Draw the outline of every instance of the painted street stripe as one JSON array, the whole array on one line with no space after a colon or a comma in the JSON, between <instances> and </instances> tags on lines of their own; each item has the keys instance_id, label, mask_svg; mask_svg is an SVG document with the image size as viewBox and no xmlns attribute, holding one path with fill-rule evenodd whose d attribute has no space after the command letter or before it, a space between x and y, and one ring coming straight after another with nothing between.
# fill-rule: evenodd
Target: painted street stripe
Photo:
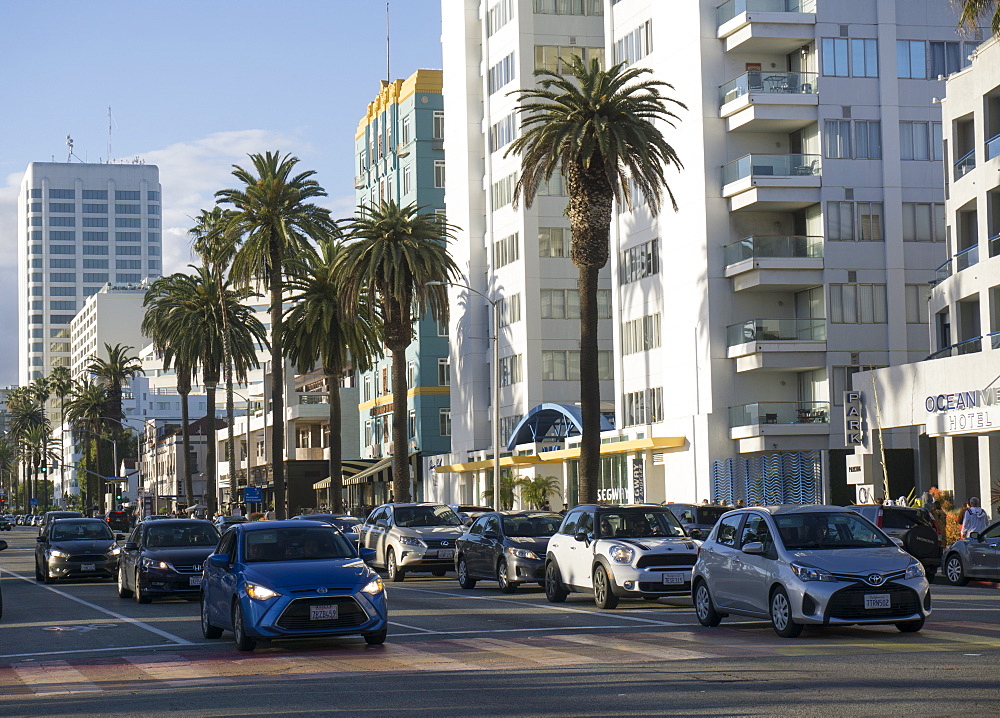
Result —
<instances>
[{"instance_id":1,"label":"painted street stripe","mask_svg":"<svg viewBox=\"0 0 1000 718\"><path fill-rule=\"evenodd\" d=\"M183 687L211 685L229 683L230 679L210 670L205 662L195 663L175 654L158 655L132 656L125 658L128 662L153 678L173 687Z\"/></svg>"},{"instance_id":2,"label":"painted street stripe","mask_svg":"<svg viewBox=\"0 0 1000 718\"><path fill-rule=\"evenodd\" d=\"M85 693L102 692L102 689L90 681L87 677L64 661L54 661L29 665L23 665L13 666L14 672L23 683L32 690L35 695L59 695Z\"/></svg>"},{"instance_id":3,"label":"painted street stripe","mask_svg":"<svg viewBox=\"0 0 1000 718\"><path fill-rule=\"evenodd\" d=\"M598 637L574 635L559 635L550 637L552 639L596 647L601 649L617 651L644 656L651 659L660 660L684 660L708 658L717 658L719 654L712 654L677 648L663 648L637 641L628 641L604 636Z\"/></svg>"},{"instance_id":4,"label":"painted street stripe","mask_svg":"<svg viewBox=\"0 0 1000 718\"><path fill-rule=\"evenodd\" d=\"M497 653L514 658L521 662L528 661L549 666L588 664L598 662L597 658L544 648L517 642L486 638L478 639L455 639L450 642L491 653Z\"/></svg>"},{"instance_id":5,"label":"painted street stripe","mask_svg":"<svg viewBox=\"0 0 1000 718\"><path fill-rule=\"evenodd\" d=\"M146 650L164 648L166 644L154 644L150 645L121 646L102 648L94 648L67 650L36 652L0 655L0 659L63 655L92 653L101 652L115 652L131 650ZM205 643L190 643L189 645L195 646L210 645L218 645L215 643L203 642Z\"/></svg>"},{"instance_id":6,"label":"painted street stripe","mask_svg":"<svg viewBox=\"0 0 1000 718\"><path fill-rule=\"evenodd\" d=\"M477 629L442 631L425 631L421 633L391 633L390 638L409 636L423 636L429 633L436 635L473 635L499 633L503 634L520 633L545 633L553 631L609 630L614 631L622 630L623 626L607 625L593 625L591 626L560 626L525 628L485 629Z\"/></svg>"},{"instance_id":7,"label":"painted street stripe","mask_svg":"<svg viewBox=\"0 0 1000 718\"><path fill-rule=\"evenodd\" d=\"M467 671L484 670L480 667L457 661L446 656L415 649L411 647L397 644L385 644L385 657L408 668L425 671Z\"/></svg>"},{"instance_id":8,"label":"painted street stripe","mask_svg":"<svg viewBox=\"0 0 1000 718\"><path fill-rule=\"evenodd\" d=\"M47 590L99 612L153 633L180 645L192 645L192 642L133 618L128 617L77 597L48 585L37 583L32 579L3 568L0 573L6 573L39 588Z\"/></svg>"},{"instance_id":9,"label":"painted street stripe","mask_svg":"<svg viewBox=\"0 0 1000 718\"><path fill-rule=\"evenodd\" d=\"M412 626L394 621L387 622L391 625L396 626L418 632L422 633L431 634L437 633L437 631L416 626Z\"/></svg>"}]
</instances>

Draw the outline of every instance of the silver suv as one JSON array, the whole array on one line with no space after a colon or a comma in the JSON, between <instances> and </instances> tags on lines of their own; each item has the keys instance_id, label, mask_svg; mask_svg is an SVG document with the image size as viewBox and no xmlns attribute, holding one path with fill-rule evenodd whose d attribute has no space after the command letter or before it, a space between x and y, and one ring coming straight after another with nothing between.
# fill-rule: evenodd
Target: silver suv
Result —
<instances>
[{"instance_id":1,"label":"silver suv","mask_svg":"<svg viewBox=\"0 0 1000 718\"><path fill-rule=\"evenodd\" d=\"M385 569L390 580L396 582L404 580L406 573L412 571L428 571L437 576L442 576L454 567L455 542L463 533L463 522L449 506L429 503L390 503L378 507L371 512L360 529L359 535L360 547L374 549L376 556L368 563Z\"/></svg>"},{"instance_id":2,"label":"silver suv","mask_svg":"<svg viewBox=\"0 0 1000 718\"><path fill-rule=\"evenodd\" d=\"M931 610L931 596L923 566L876 526L853 511L834 506L781 506L740 509L723 515L701 548L693 574L693 598L698 621L705 627L717 626L729 613L770 619L777 635L790 638L800 634L804 625L894 624L901 632L919 632Z\"/></svg>"},{"instance_id":3,"label":"silver suv","mask_svg":"<svg viewBox=\"0 0 1000 718\"><path fill-rule=\"evenodd\" d=\"M668 596L687 595L690 589L691 570L697 556L698 544L688 536L673 514L664 506L640 505L581 505L568 512L558 532L549 539L546 552L545 585L547 599L554 603L563 602L570 592L593 593L596 605L603 609L614 609L621 598L642 598L650 600Z\"/></svg>"}]
</instances>

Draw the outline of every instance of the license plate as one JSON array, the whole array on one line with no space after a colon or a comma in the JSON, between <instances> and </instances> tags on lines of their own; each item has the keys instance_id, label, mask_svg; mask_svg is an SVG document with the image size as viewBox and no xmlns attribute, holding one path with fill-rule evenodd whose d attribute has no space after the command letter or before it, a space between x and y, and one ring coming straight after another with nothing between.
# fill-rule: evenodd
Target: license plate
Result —
<instances>
[{"instance_id":1,"label":"license plate","mask_svg":"<svg viewBox=\"0 0 1000 718\"><path fill-rule=\"evenodd\" d=\"M681 585L685 583L685 573L664 573L662 577L663 584L670 585Z\"/></svg>"},{"instance_id":2,"label":"license plate","mask_svg":"<svg viewBox=\"0 0 1000 718\"><path fill-rule=\"evenodd\" d=\"M189 579L189 586L200 586L202 582L202 576L190 576Z\"/></svg>"},{"instance_id":3,"label":"license plate","mask_svg":"<svg viewBox=\"0 0 1000 718\"><path fill-rule=\"evenodd\" d=\"M438 557L443 559L448 558L453 558L454 554L454 550L439 550L438 553Z\"/></svg>"},{"instance_id":4,"label":"license plate","mask_svg":"<svg viewBox=\"0 0 1000 718\"><path fill-rule=\"evenodd\" d=\"M891 608L890 599L890 594L866 594L864 597L864 605L865 609L887 609Z\"/></svg>"},{"instance_id":5,"label":"license plate","mask_svg":"<svg viewBox=\"0 0 1000 718\"><path fill-rule=\"evenodd\" d=\"M81 571L86 572L95 572L95 563L86 563L81 565Z\"/></svg>"},{"instance_id":6,"label":"license plate","mask_svg":"<svg viewBox=\"0 0 1000 718\"><path fill-rule=\"evenodd\" d=\"M338 619L338 605L325 605L323 606L310 606L310 620L321 620Z\"/></svg>"}]
</instances>

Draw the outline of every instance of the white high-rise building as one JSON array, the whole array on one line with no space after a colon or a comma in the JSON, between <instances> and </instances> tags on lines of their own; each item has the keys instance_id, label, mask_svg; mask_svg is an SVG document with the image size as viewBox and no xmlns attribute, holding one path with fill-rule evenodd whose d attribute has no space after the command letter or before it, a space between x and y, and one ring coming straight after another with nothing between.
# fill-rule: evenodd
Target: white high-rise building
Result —
<instances>
[{"instance_id":1,"label":"white high-rise building","mask_svg":"<svg viewBox=\"0 0 1000 718\"><path fill-rule=\"evenodd\" d=\"M145 312L143 302L149 284L142 282L125 284L110 283L82 302L82 307L71 323L71 376L76 379L83 379L87 374L86 369L92 360L98 358L107 358L106 345L114 346L120 344L133 347L133 356L150 341L142 334L141 327Z\"/></svg>"},{"instance_id":2,"label":"white high-rise building","mask_svg":"<svg viewBox=\"0 0 1000 718\"><path fill-rule=\"evenodd\" d=\"M54 366L71 366L70 323L85 301L107 283L134 283L161 275L161 192L158 167L146 164L101 164L31 162L21 183L18 212L19 302L19 374L22 385L49 372Z\"/></svg>"},{"instance_id":3,"label":"white high-rise building","mask_svg":"<svg viewBox=\"0 0 1000 718\"><path fill-rule=\"evenodd\" d=\"M602 387L602 398L614 407L614 428L603 433L602 500L852 501L844 477L847 452L841 395L859 369L920 360L928 355L926 287L945 254L940 106L943 84L938 78L962 69L977 43L957 35L955 12L937 0L608 0L444 1L444 96L452 129L466 116L465 132L446 137L448 219L468 230L456 252L472 284L492 295L521 292L521 333L502 326L501 354L522 356L523 381L510 396L501 395L501 410L527 419L504 436L512 455L504 461L516 474L559 476L567 502L576 500L572 404L580 391L571 381L557 399L530 387L549 388L550 348L572 348L579 333L576 321L549 322L551 289L575 289L575 269L567 259L553 259L555 238L548 227L564 226L563 200L541 197L533 212L506 208L504 181L518 170L517 161L483 149L518 134L509 91L533 83L532 71L569 52L604 53L609 62L628 61L675 87L664 92L685 104L677 128L661 128L684 162L683 173L666 173L681 210L652 216L647 207L618 208L612 230L609 272L614 381ZM490 469L482 452L490 447L485 398L490 396L483 343L471 338L490 335L475 297L454 298L453 341L453 455L439 469L439 496L469 501L466 487L482 482ZM916 433L901 429L892 439L891 470L904 472L918 466ZM515 230L517 252L497 250Z\"/></svg>"}]
</instances>

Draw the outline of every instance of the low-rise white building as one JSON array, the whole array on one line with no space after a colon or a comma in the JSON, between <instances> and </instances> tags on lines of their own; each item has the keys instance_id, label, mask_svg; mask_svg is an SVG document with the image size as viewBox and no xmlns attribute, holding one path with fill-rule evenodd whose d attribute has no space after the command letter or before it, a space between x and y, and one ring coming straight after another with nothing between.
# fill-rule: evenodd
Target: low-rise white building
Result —
<instances>
[{"instance_id":1,"label":"low-rise white building","mask_svg":"<svg viewBox=\"0 0 1000 718\"><path fill-rule=\"evenodd\" d=\"M71 322L70 331L72 356L71 373L74 378L81 378L86 375L86 367L94 358L105 355L104 345L114 346L120 344L138 349L148 343L149 339L141 333L141 326L145 313L143 302L148 286L145 282L133 283L107 283L95 294L87 298L83 306Z\"/></svg>"}]
</instances>

